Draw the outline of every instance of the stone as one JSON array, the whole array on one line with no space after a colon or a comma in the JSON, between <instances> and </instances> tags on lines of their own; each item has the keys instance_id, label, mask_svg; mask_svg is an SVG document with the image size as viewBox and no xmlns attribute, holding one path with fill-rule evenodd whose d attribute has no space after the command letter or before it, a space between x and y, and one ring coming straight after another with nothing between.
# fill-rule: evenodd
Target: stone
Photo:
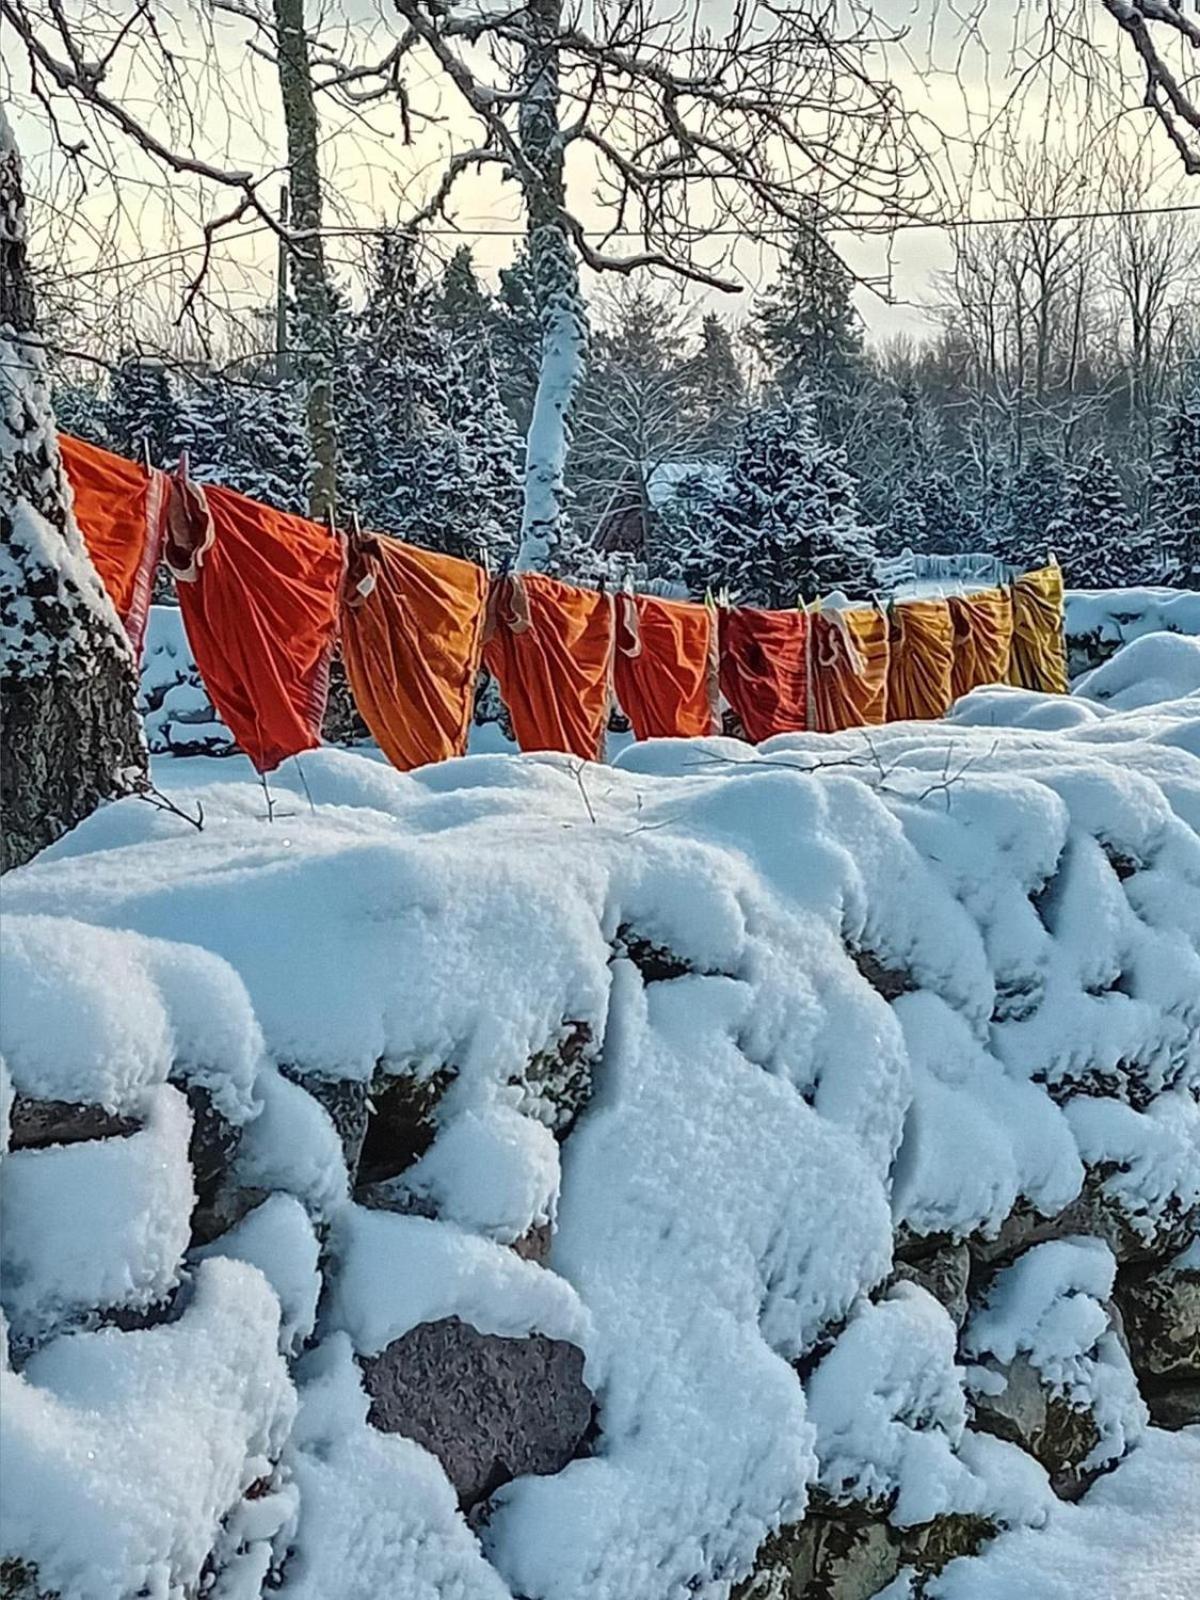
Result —
<instances>
[{"instance_id":1,"label":"stone","mask_svg":"<svg viewBox=\"0 0 1200 1600\"><path fill-rule=\"evenodd\" d=\"M638 968L645 984L673 980L692 973L694 969L690 963L667 948L639 934L627 925L622 925L618 930L615 946L616 953L627 958Z\"/></svg>"},{"instance_id":2,"label":"stone","mask_svg":"<svg viewBox=\"0 0 1200 1600\"><path fill-rule=\"evenodd\" d=\"M0 1600L58 1600L57 1593L41 1591L38 1584L37 1566L17 1558L6 1557L0 1560Z\"/></svg>"},{"instance_id":3,"label":"stone","mask_svg":"<svg viewBox=\"0 0 1200 1600\"><path fill-rule=\"evenodd\" d=\"M1159 1428L1171 1430L1200 1425L1200 1381L1165 1385L1159 1388L1148 1385L1144 1393L1152 1423Z\"/></svg>"},{"instance_id":4,"label":"stone","mask_svg":"<svg viewBox=\"0 0 1200 1600\"><path fill-rule=\"evenodd\" d=\"M513 1242L510 1248L521 1258L544 1266L548 1261L554 1228L548 1221L531 1227L528 1232Z\"/></svg>"},{"instance_id":5,"label":"stone","mask_svg":"<svg viewBox=\"0 0 1200 1600\"><path fill-rule=\"evenodd\" d=\"M428 1150L437 1133L436 1111L443 1094L455 1075L452 1069L442 1068L423 1078L411 1073L377 1072L369 1087L366 1125L357 1161L351 1168L356 1187L381 1185L405 1172Z\"/></svg>"},{"instance_id":6,"label":"stone","mask_svg":"<svg viewBox=\"0 0 1200 1600\"><path fill-rule=\"evenodd\" d=\"M561 1140L565 1138L591 1095L595 1046L591 1027L585 1021L564 1021L556 1046L535 1054L522 1072L509 1078L510 1085L522 1089L525 1095L516 1108L549 1126Z\"/></svg>"},{"instance_id":7,"label":"stone","mask_svg":"<svg viewBox=\"0 0 1200 1600\"><path fill-rule=\"evenodd\" d=\"M571 1343L538 1335L518 1339L484 1334L456 1317L419 1325L374 1356L359 1358L371 1403L368 1420L375 1428L411 1438L438 1456L466 1511L484 1500L503 1484L525 1474L553 1474L587 1451L594 1413L594 1398L583 1379L584 1353Z\"/></svg>"},{"instance_id":8,"label":"stone","mask_svg":"<svg viewBox=\"0 0 1200 1600\"><path fill-rule=\"evenodd\" d=\"M1119 1275L1115 1292L1122 1315L1130 1357L1140 1380L1200 1381L1200 1268L1182 1268L1169 1265L1146 1270L1126 1269Z\"/></svg>"},{"instance_id":9,"label":"stone","mask_svg":"<svg viewBox=\"0 0 1200 1600\"><path fill-rule=\"evenodd\" d=\"M176 1085L185 1093L192 1116L192 1125L188 1152L197 1199L193 1215L193 1232L212 1237L210 1230L216 1219L210 1221L209 1214L216 1206L219 1194L231 1184L231 1171L241 1139L241 1128L231 1123L215 1106L211 1093L204 1087L184 1081ZM222 1218L226 1208L217 1207Z\"/></svg>"},{"instance_id":10,"label":"stone","mask_svg":"<svg viewBox=\"0 0 1200 1600\"><path fill-rule=\"evenodd\" d=\"M287 1078L310 1093L327 1112L341 1141L348 1170L352 1175L356 1173L368 1123L369 1085L361 1080L332 1078L302 1072L289 1064L280 1064L280 1072Z\"/></svg>"},{"instance_id":11,"label":"stone","mask_svg":"<svg viewBox=\"0 0 1200 1600\"><path fill-rule=\"evenodd\" d=\"M142 1125L140 1119L111 1112L99 1105L32 1099L18 1093L14 1096L10 1113L10 1150L40 1149L55 1145L65 1145L107 1138L127 1137L138 1131Z\"/></svg>"},{"instance_id":12,"label":"stone","mask_svg":"<svg viewBox=\"0 0 1200 1600\"><path fill-rule=\"evenodd\" d=\"M974 1427L1016 1445L1034 1457L1046 1469L1055 1493L1067 1500L1077 1499L1098 1475L1095 1471L1085 1472L1081 1464L1101 1440L1100 1430L1090 1410L1074 1406L1064 1397L1053 1394L1044 1384L1039 1373L1022 1354L1002 1370L1007 1383L999 1394L975 1394Z\"/></svg>"},{"instance_id":13,"label":"stone","mask_svg":"<svg viewBox=\"0 0 1200 1600\"><path fill-rule=\"evenodd\" d=\"M959 1330L964 1326L969 1308L968 1289L971 1267L971 1252L965 1241L949 1241L936 1248L926 1256L897 1262L892 1281L910 1281L925 1289L944 1307Z\"/></svg>"},{"instance_id":14,"label":"stone","mask_svg":"<svg viewBox=\"0 0 1200 1600\"><path fill-rule=\"evenodd\" d=\"M849 953L860 974L885 1000L891 1001L916 990L918 986L906 970L890 967L880 960L876 954L866 949L851 949Z\"/></svg>"},{"instance_id":15,"label":"stone","mask_svg":"<svg viewBox=\"0 0 1200 1600\"><path fill-rule=\"evenodd\" d=\"M973 1237L969 1243L973 1260L982 1267L990 1269L1010 1263L1031 1246L1051 1239L1084 1236L1100 1238L1108 1245L1119 1264L1149 1261L1176 1254L1185 1248L1196 1234L1198 1220L1195 1213L1168 1209L1154 1234L1148 1237L1133 1227L1114 1195L1103 1189L1105 1173L1096 1167L1087 1172L1080 1194L1063 1211L1048 1219L1019 1202L993 1239Z\"/></svg>"}]
</instances>

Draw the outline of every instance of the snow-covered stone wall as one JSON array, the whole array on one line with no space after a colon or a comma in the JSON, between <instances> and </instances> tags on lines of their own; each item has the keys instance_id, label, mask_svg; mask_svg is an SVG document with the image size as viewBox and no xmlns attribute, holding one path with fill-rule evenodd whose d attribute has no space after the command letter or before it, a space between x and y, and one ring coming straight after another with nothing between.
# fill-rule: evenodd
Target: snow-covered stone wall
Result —
<instances>
[{"instance_id":1,"label":"snow-covered stone wall","mask_svg":"<svg viewBox=\"0 0 1200 1600\"><path fill-rule=\"evenodd\" d=\"M728 740L632 747L612 769L552 758L477 757L405 776L345 751L306 756L307 791L281 776L272 820L242 759L160 766L159 782L203 828L133 799L106 809L6 882L0 1047L6 1064L3 1289L10 1359L4 1373L1 1594L119 1600L132 1595L300 1600L685 1600L958 1596L969 1554L1008 1530L1036 1529L1164 1427L1200 1418L1200 706L1192 699L1059 730L950 723L778 740L755 751Z\"/></svg>"}]
</instances>

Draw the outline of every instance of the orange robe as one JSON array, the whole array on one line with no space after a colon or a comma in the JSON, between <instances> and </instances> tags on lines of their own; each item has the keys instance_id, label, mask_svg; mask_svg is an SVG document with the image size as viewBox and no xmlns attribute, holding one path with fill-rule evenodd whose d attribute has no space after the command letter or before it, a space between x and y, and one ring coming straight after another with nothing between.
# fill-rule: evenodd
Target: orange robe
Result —
<instances>
[{"instance_id":1,"label":"orange robe","mask_svg":"<svg viewBox=\"0 0 1200 1600\"><path fill-rule=\"evenodd\" d=\"M1067 693L1068 687L1064 623L1064 592L1061 568L1054 564L1022 574L1012 585L1013 617L1013 638L1008 680L1010 684L1046 693Z\"/></svg>"},{"instance_id":2,"label":"orange robe","mask_svg":"<svg viewBox=\"0 0 1200 1600\"><path fill-rule=\"evenodd\" d=\"M719 625L721 690L751 743L757 744L779 734L805 730L808 725L808 616L801 610L778 611L748 608L722 610Z\"/></svg>"},{"instance_id":3,"label":"orange robe","mask_svg":"<svg viewBox=\"0 0 1200 1600\"><path fill-rule=\"evenodd\" d=\"M716 661L714 615L708 606L671 602L650 596L623 594L616 597L617 627L614 675L617 700L630 721L637 739L701 737L716 731Z\"/></svg>"},{"instance_id":4,"label":"orange robe","mask_svg":"<svg viewBox=\"0 0 1200 1600\"><path fill-rule=\"evenodd\" d=\"M811 640L812 699L816 729L825 733L856 727L879 725L886 721L889 650L888 621L876 608L819 611L810 616Z\"/></svg>"},{"instance_id":5,"label":"orange robe","mask_svg":"<svg viewBox=\"0 0 1200 1600\"><path fill-rule=\"evenodd\" d=\"M364 537L352 551L343 591L341 646L347 675L357 707L383 753L401 771L462 755L466 749L482 646L487 577L475 564L414 547L384 536Z\"/></svg>"},{"instance_id":6,"label":"orange robe","mask_svg":"<svg viewBox=\"0 0 1200 1600\"><path fill-rule=\"evenodd\" d=\"M888 721L928 720L944 717L953 702L951 685L954 653L953 625L948 604L944 599L902 601L893 608L888 679Z\"/></svg>"},{"instance_id":7,"label":"orange robe","mask_svg":"<svg viewBox=\"0 0 1200 1600\"><path fill-rule=\"evenodd\" d=\"M86 548L130 640L135 656L140 656L152 596L154 575L161 551L169 486L166 476L70 436L60 434L59 445L63 465L73 492L75 517Z\"/></svg>"},{"instance_id":8,"label":"orange robe","mask_svg":"<svg viewBox=\"0 0 1200 1600\"><path fill-rule=\"evenodd\" d=\"M492 586L484 661L497 682L522 752L560 751L588 761L601 759L612 691L613 607L612 596L571 586L540 574L520 573L497 580Z\"/></svg>"},{"instance_id":9,"label":"orange robe","mask_svg":"<svg viewBox=\"0 0 1200 1600\"><path fill-rule=\"evenodd\" d=\"M287 757L319 745L328 687L329 662L337 635L339 594L344 564L343 542L327 529L303 518L274 510L226 488L190 485L173 491L171 536L166 547L175 572L183 620L198 671L220 716L259 773L270 772Z\"/></svg>"},{"instance_id":10,"label":"orange robe","mask_svg":"<svg viewBox=\"0 0 1200 1600\"><path fill-rule=\"evenodd\" d=\"M1013 608L1011 595L1007 589L994 588L971 594L948 597L954 632L954 656L952 674L952 695L955 700L983 685L1005 683L1009 669L1013 631Z\"/></svg>"}]
</instances>

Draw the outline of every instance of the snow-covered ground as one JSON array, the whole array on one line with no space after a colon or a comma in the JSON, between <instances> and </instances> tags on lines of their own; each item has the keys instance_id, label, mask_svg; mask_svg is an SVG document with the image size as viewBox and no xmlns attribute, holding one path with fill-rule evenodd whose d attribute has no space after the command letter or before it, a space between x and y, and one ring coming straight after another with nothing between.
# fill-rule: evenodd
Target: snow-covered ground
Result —
<instances>
[{"instance_id":1,"label":"snow-covered ground","mask_svg":"<svg viewBox=\"0 0 1200 1600\"><path fill-rule=\"evenodd\" d=\"M1 1039L17 1146L0 1162L5 1310L14 1369L4 1373L2 1555L37 1570L19 1595L248 1599L268 1585L284 1599L722 1600L759 1565L754 1597L785 1597L758 1553L796 1527L870 1525L881 1593L963 1600L1194 1595L1196 1437L1149 1429L1140 1358L1111 1309L1155 1283L1191 1285L1200 1170L1200 705L1183 658L1146 639L1171 700L1138 707L1120 656L1071 701L979 690L946 723L777 739L756 751L723 739L626 747L611 766L486 754L404 775L358 752L315 751L272 778L273 808L242 757L156 760L155 781L184 816L135 799L106 808L5 882ZM512 1346L578 1347L596 1424L556 1469L499 1476L466 1521L434 1454L368 1421L370 1373L418 1331L453 1319ZM30 1107L101 1106L122 1127L48 1148L29 1136ZM427 1097L430 1142L397 1158L385 1116L398 1088ZM1042 1406L1043 1432L1014 1442L1004 1408L1019 1392ZM934 1558L930 1530L945 1532L948 1556L998 1534L980 1557ZM948 1290L930 1264L954 1257L962 1282ZM351 1152L343 1108L363 1117Z\"/></svg>"}]
</instances>

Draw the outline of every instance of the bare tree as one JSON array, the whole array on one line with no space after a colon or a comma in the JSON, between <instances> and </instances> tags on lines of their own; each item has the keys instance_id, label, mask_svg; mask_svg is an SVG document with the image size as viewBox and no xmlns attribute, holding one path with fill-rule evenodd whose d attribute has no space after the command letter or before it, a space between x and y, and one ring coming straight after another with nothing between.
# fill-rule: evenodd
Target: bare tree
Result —
<instances>
[{"instance_id":1,"label":"bare tree","mask_svg":"<svg viewBox=\"0 0 1200 1600\"><path fill-rule=\"evenodd\" d=\"M45 378L44 349L37 335L26 257L25 206L18 152L4 110L0 108L0 634L3 639L3 711L0 753L2 824L0 870L22 863L108 799L137 791L146 780L146 754L135 706L136 676L129 644L88 557L74 521L56 441Z\"/></svg>"},{"instance_id":2,"label":"bare tree","mask_svg":"<svg viewBox=\"0 0 1200 1600\"><path fill-rule=\"evenodd\" d=\"M1165 130L1189 175L1200 175L1200 67L1195 62L1200 53L1200 19L1187 16L1185 0L1104 0L1104 8L1133 49L1145 73L1144 102ZM1196 52L1191 70L1183 63L1187 52Z\"/></svg>"}]
</instances>

